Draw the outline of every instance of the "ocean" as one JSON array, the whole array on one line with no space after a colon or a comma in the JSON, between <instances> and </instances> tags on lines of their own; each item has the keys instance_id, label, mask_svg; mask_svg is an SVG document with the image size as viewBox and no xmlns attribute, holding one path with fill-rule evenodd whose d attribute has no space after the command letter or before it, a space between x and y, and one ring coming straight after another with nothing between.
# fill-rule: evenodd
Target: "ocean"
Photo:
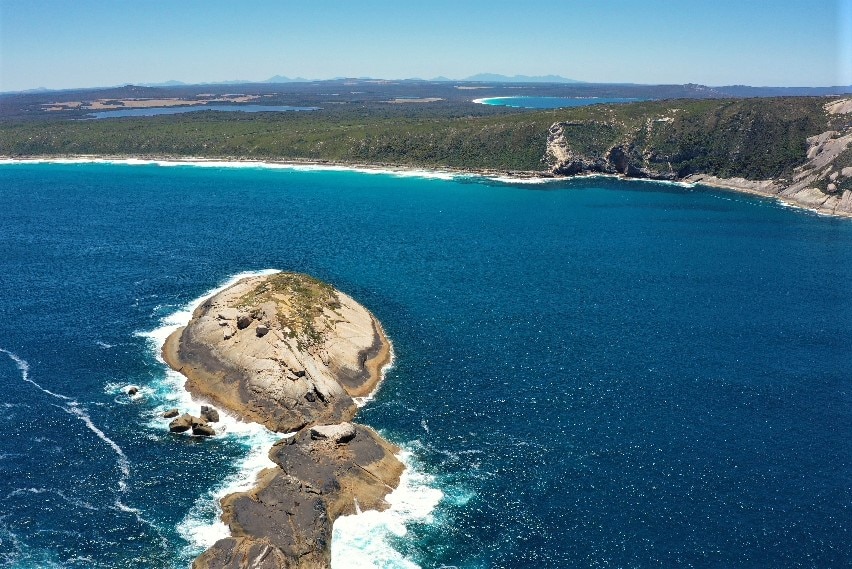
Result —
<instances>
[{"instance_id":1,"label":"ocean","mask_svg":"<svg viewBox=\"0 0 852 569\"><path fill-rule=\"evenodd\" d=\"M763 199L709 188L597 178L523 184L446 173L390 172L217 163L6 163L0 164L0 499L0 565L15 568L182 568L227 530L217 520L217 496L251 485L277 435L226 417L226 434L206 440L168 433L162 410L197 406L157 355L161 341L201 299L242 275L272 270L301 271L332 283L370 309L380 320L394 345L394 359L379 390L357 417L402 447L408 470L389 510L339 519L334 528L333 566L394 568L751 567L838 567L852 565L852 300L852 221L820 216ZM132 384L141 389L133 398L124 392Z\"/></svg>"}]
</instances>

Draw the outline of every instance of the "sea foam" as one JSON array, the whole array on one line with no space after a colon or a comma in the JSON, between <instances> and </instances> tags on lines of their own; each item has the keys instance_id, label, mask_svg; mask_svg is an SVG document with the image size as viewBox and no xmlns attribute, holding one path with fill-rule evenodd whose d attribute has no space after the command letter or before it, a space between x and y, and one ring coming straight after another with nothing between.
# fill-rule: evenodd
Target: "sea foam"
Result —
<instances>
[{"instance_id":1,"label":"sea foam","mask_svg":"<svg viewBox=\"0 0 852 569\"><path fill-rule=\"evenodd\" d=\"M390 507L383 511L372 510L337 518L334 524L331 553L333 569L419 569L419 565L392 548L391 539L405 536L407 532L406 524L413 522L431 523L432 513L444 496L442 492L433 486L434 478L417 470L414 466L412 453L404 448L397 457L406 465L398 487L385 498Z\"/></svg>"}]
</instances>

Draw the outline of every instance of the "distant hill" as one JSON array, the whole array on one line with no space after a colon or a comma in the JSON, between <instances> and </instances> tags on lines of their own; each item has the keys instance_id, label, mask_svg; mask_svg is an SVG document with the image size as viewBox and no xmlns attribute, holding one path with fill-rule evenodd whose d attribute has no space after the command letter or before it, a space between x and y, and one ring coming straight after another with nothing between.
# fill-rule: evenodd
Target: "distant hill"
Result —
<instances>
[{"instance_id":1,"label":"distant hill","mask_svg":"<svg viewBox=\"0 0 852 569\"><path fill-rule=\"evenodd\" d=\"M181 81L175 80L164 81L166 82L154 83L141 83L138 85L145 87L170 87L185 86L188 84Z\"/></svg>"},{"instance_id":2,"label":"distant hill","mask_svg":"<svg viewBox=\"0 0 852 569\"><path fill-rule=\"evenodd\" d=\"M481 73L462 79L462 81L481 82L518 83L582 83L582 81L571 79L556 75L532 76L520 75L508 76L499 74Z\"/></svg>"},{"instance_id":3,"label":"distant hill","mask_svg":"<svg viewBox=\"0 0 852 569\"><path fill-rule=\"evenodd\" d=\"M285 76L279 75L275 75L266 80L262 83L286 83L303 82L307 82L311 80L309 80L301 77L291 78Z\"/></svg>"},{"instance_id":4,"label":"distant hill","mask_svg":"<svg viewBox=\"0 0 852 569\"><path fill-rule=\"evenodd\" d=\"M723 96L734 97L761 97L800 96L826 96L843 95L852 93L852 86L810 87L758 87L742 85L734 85L732 86L721 86L712 88L717 92Z\"/></svg>"}]
</instances>

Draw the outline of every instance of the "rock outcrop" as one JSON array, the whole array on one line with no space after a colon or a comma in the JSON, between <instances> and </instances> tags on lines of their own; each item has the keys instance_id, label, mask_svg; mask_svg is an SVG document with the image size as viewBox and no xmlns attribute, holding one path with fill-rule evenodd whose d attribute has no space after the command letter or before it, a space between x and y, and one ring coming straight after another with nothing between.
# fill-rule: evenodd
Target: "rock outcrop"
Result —
<instances>
[{"instance_id":1,"label":"rock outcrop","mask_svg":"<svg viewBox=\"0 0 852 569\"><path fill-rule=\"evenodd\" d=\"M187 389L248 420L261 423L278 432L292 432L312 423L333 423L350 420L357 410L353 397L364 396L373 390L380 378L380 368L389 358L389 345L377 320L365 309L348 296L310 277L291 273L279 273L275 275L247 278L209 299L196 309L189 324L168 337L162 354L169 365L187 376Z\"/></svg>"},{"instance_id":2,"label":"rock outcrop","mask_svg":"<svg viewBox=\"0 0 852 569\"><path fill-rule=\"evenodd\" d=\"M842 159L837 163L841 155L847 154L852 144L852 127L848 132L828 131L808 138L807 162L796 168L791 180L775 180L755 181L739 178L727 179L703 175L692 175L684 179L689 182L736 189L750 193L778 198L788 203L826 214L852 217L852 167L844 167L845 163Z\"/></svg>"},{"instance_id":3,"label":"rock outcrop","mask_svg":"<svg viewBox=\"0 0 852 569\"><path fill-rule=\"evenodd\" d=\"M188 431L192 426L194 418L188 414L184 414L172 420L169 424L169 429L171 432L180 433Z\"/></svg>"},{"instance_id":4,"label":"rock outcrop","mask_svg":"<svg viewBox=\"0 0 852 569\"><path fill-rule=\"evenodd\" d=\"M670 169L649 168L646 164L654 161L655 157L652 153L642 153L634 144L624 143L612 145L603 154L586 153L573 149L566 136L566 129L574 128L585 129L593 129L598 125L576 122L559 122L552 125L549 130L545 155L543 161L547 164L551 174L557 176L568 176L594 173L620 175L628 177L673 180L678 176Z\"/></svg>"},{"instance_id":5,"label":"rock outcrop","mask_svg":"<svg viewBox=\"0 0 852 569\"><path fill-rule=\"evenodd\" d=\"M205 422L200 422L192 425L192 431L193 435L207 437L216 435L214 428Z\"/></svg>"},{"instance_id":6,"label":"rock outcrop","mask_svg":"<svg viewBox=\"0 0 852 569\"><path fill-rule=\"evenodd\" d=\"M599 121L557 122L550 127L543 161L553 176L568 176L597 173L659 180L682 181L732 189L779 199L793 205L832 215L852 216L852 97L827 102L824 106L826 131L806 138L807 150L801 157L801 163L792 172L774 179L747 179L740 177L722 177L689 169L675 171L672 165L673 151L681 160L695 150L677 149L678 136L674 125L678 109L670 109L671 115L649 118L643 126L630 133L624 133L624 125ZM736 160L741 148L735 145L730 150L732 159ZM618 133L616 139L602 145L612 133ZM661 152L654 141L668 150Z\"/></svg>"},{"instance_id":7,"label":"rock outcrop","mask_svg":"<svg viewBox=\"0 0 852 569\"><path fill-rule=\"evenodd\" d=\"M382 509L386 507L385 496L397 485L404 466L395 456L399 450L366 427L349 422L358 410L353 398L367 395L375 389L381 377L381 369L390 359L390 345L376 319L350 297L311 277L290 272L246 278L200 304L188 325L168 337L162 352L167 363L187 377L187 390L246 420L262 423L273 431L296 434L278 441L269 454L276 466L262 472L255 488L248 492L232 494L222 499L223 521L231 529L231 537L219 541L193 562L194 569L290 568L311 569L329 567L332 524L339 515L355 513L359 509ZM217 410L203 405L200 418L185 414L173 420L169 426L172 431L192 430L194 435L209 436L215 432L208 423L219 419Z\"/></svg>"},{"instance_id":8,"label":"rock outcrop","mask_svg":"<svg viewBox=\"0 0 852 569\"><path fill-rule=\"evenodd\" d=\"M218 422L220 418L218 411L214 408L206 405L202 405L200 411L200 417L207 422Z\"/></svg>"},{"instance_id":9,"label":"rock outcrop","mask_svg":"<svg viewBox=\"0 0 852 569\"><path fill-rule=\"evenodd\" d=\"M398 483L403 467L393 454L399 451L367 427L350 424L352 437L345 441L313 438L310 429L303 429L295 437L279 441L270 452L270 458L279 466L263 472L256 487L249 492L233 494L222 500L223 520L231 529L231 537L220 540L193 563L193 569L238 569L253 567L273 569L281 567L326 568L330 566L330 549L333 521L340 515L356 513L357 509L383 509L386 505L384 498Z\"/></svg>"}]
</instances>

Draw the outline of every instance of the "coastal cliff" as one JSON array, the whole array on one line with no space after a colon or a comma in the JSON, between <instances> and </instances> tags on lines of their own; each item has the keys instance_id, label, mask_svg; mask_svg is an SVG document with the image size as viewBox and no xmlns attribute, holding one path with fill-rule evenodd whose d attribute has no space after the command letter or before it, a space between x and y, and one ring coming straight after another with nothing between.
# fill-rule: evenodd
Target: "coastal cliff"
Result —
<instances>
[{"instance_id":1,"label":"coastal cliff","mask_svg":"<svg viewBox=\"0 0 852 569\"><path fill-rule=\"evenodd\" d=\"M439 107L409 106L390 116L385 109L340 106L314 114L298 113L279 119L261 112L247 120L237 120L229 113L193 113L166 121L149 118L96 121L45 120L14 122L0 120L0 156L12 159L91 157L122 159L262 161L332 165L363 168L426 168L504 178L543 177L556 178L598 173L625 177L700 183L771 197L825 214L852 216L852 98L835 96L751 98L665 99L542 110L490 110L488 116L469 115L471 102L458 103L457 112L438 112Z\"/></svg>"},{"instance_id":2,"label":"coastal cliff","mask_svg":"<svg viewBox=\"0 0 852 569\"><path fill-rule=\"evenodd\" d=\"M698 113L693 107L699 103L671 101L664 109L657 104L629 121L623 114L599 115L589 119L557 122L550 127L543 161L553 176L569 176L598 173L656 180L681 181L731 189L780 199L790 204L832 215L852 217L852 100L845 98L824 103L820 112L806 112L795 106L796 100L783 101L789 108L735 101ZM800 107L814 106L812 101Z\"/></svg>"},{"instance_id":3,"label":"coastal cliff","mask_svg":"<svg viewBox=\"0 0 852 569\"><path fill-rule=\"evenodd\" d=\"M390 345L378 321L364 307L329 285L302 274L280 273L246 278L203 302L194 312L188 325L172 333L163 347L163 357L170 366L187 377L186 386L190 392L246 420L261 423L273 431L296 434L278 441L268 455L277 466L262 472L254 489L222 498L223 521L230 529L232 537L221 539L192 564L195 569L240 568L244 567L317 569L329 566L332 525L337 516L356 513L360 509L385 509L385 496L397 486L404 466L395 456L400 450L367 427L350 422L358 410L354 399L373 392L390 357Z\"/></svg>"}]
</instances>

